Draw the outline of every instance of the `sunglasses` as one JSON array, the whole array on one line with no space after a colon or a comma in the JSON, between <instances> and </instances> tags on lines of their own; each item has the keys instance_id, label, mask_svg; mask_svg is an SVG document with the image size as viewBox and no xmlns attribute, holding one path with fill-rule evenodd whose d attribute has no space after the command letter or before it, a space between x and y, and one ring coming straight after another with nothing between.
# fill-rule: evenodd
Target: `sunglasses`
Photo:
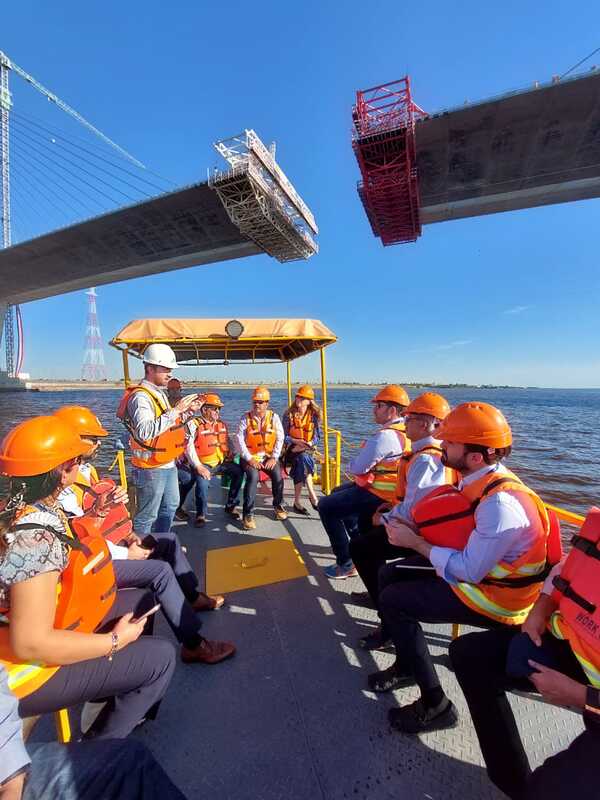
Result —
<instances>
[{"instance_id":1,"label":"sunglasses","mask_svg":"<svg viewBox=\"0 0 600 800\"><path fill-rule=\"evenodd\" d=\"M253 401L253 405L262 405L267 403L269 401Z\"/></svg>"}]
</instances>

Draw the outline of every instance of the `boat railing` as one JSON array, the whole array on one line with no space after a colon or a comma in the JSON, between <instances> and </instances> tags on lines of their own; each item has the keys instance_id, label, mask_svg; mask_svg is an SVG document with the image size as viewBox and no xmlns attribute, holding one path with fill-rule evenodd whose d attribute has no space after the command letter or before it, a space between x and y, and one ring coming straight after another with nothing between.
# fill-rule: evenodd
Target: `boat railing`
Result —
<instances>
[{"instance_id":1,"label":"boat railing","mask_svg":"<svg viewBox=\"0 0 600 800\"><path fill-rule=\"evenodd\" d=\"M340 430L328 427L327 434L329 438L334 437L334 446L333 450L336 455L330 456L328 468L329 470L329 487L330 491L339 486L344 478L348 480L352 480L352 476L347 473L343 468L342 451L342 445L350 449L359 449L362 445L351 442L345 438ZM544 502L545 506L556 514L560 521L577 528L581 527L585 519L583 515L568 510L550 503ZM322 473L326 468L323 462L320 468ZM321 475L321 484L323 484Z\"/></svg>"}]
</instances>

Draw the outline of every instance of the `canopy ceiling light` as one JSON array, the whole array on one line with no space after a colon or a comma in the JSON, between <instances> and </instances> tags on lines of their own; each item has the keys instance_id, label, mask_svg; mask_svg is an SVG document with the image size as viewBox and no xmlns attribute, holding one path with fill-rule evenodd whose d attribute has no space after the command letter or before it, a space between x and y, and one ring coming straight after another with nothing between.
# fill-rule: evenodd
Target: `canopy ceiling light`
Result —
<instances>
[{"instance_id":1,"label":"canopy ceiling light","mask_svg":"<svg viewBox=\"0 0 600 800\"><path fill-rule=\"evenodd\" d=\"M240 321L234 319L228 322L225 327L225 331L231 339L239 339L244 331L244 327Z\"/></svg>"}]
</instances>

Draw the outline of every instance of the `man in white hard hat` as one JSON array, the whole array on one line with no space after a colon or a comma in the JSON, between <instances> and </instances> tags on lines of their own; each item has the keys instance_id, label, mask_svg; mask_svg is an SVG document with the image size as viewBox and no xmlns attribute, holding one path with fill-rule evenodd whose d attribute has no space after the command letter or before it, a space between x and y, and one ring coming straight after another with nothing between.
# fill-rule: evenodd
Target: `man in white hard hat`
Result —
<instances>
[{"instance_id":1,"label":"man in white hard hat","mask_svg":"<svg viewBox=\"0 0 600 800\"><path fill-rule=\"evenodd\" d=\"M166 389L177 364L175 354L167 344L150 344L143 353L144 377L140 384L128 388L122 401L118 413L131 434L132 463L135 468L134 480L136 485L137 511L134 520L134 528L142 537L154 531L165 532L170 530L179 501L179 488L175 460L185 451L187 434L185 424L201 406L201 397L195 394L185 396L172 407L169 401Z\"/></svg>"}]
</instances>

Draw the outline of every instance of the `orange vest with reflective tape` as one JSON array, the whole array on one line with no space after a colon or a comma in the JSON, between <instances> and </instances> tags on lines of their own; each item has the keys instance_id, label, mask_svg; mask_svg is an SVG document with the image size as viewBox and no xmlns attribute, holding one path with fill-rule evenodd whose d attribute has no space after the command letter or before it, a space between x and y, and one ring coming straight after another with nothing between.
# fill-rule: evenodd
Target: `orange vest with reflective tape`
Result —
<instances>
[{"instance_id":1,"label":"orange vest with reflective tape","mask_svg":"<svg viewBox=\"0 0 600 800\"><path fill-rule=\"evenodd\" d=\"M161 394L152 392L148 387L138 385L126 389L118 408L117 415L125 424L130 434L130 445L132 452L131 462L136 467L144 469L154 468L175 460L184 453L186 446L186 439L184 426L180 422L154 438L144 441L139 440L136 436L128 416L127 407L128 401L135 392L144 392L150 397L157 420L164 413L170 409L170 405Z\"/></svg>"},{"instance_id":2,"label":"orange vest with reflective tape","mask_svg":"<svg viewBox=\"0 0 600 800\"><path fill-rule=\"evenodd\" d=\"M397 472L397 480L395 490L395 502L398 503L404 500L406 493L409 472L416 456L423 454L428 454L441 459L442 450L439 445L429 444L417 451L406 452L401 455L399 462ZM455 484L458 480L457 474L453 469L445 467L445 474L446 484Z\"/></svg>"},{"instance_id":3,"label":"orange vest with reflective tape","mask_svg":"<svg viewBox=\"0 0 600 800\"><path fill-rule=\"evenodd\" d=\"M513 564L501 560L479 584L461 582L449 585L460 600L473 610L488 617L508 625L519 625L524 621L540 593L547 570L547 548L550 523L547 511L542 500L513 473L509 471L502 472L490 471L472 483L462 487L459 492L475 507L484 497L489 497L500 491L506 491L530 497L534 503L542 525L536 527L536 536L530 547Z\"/></svg>"},{"instance_id":4,"label":"orange vest with reflective tape","mask_svg":"<svg viewBox=\"0 0 600 800\"><path fill-rule=\"evenodd\" d=\"M354 476L354 482L359 486L366 489L373 494L379 497L384 501L394 504L398 470L402 455L392 459L385 459L379 462L366 474ZM396 422L380 430L394 430L398 437L401 451L410 451L411 447L410 441L405 434L406 429L404 422Z\"/></svg>"},{"instance_id":5,"label":"orange vest with reflective tape","mask_svg":"<svg viewBox=\"0 0 600 800\"><path fill-rule=\"evenodd\" d=\"M118 544L129 536L133 529L133 525L127 508L124 503L110 504L106 509L103 516L93 516L94 522L94 533L102 536L112 542ZM111 479L98 479L97 472L93 470L96 480L85 484L86 476L79 473L76 484L71 487L81 493L80 507L88 519L98 497L112 493L116 487L116 483Z\"/></svg>"},{"instance_id":6,"label":"orange vest with reflective tape","mask_svg":"<svg viewBox=\"0 0 600 800\"><path fill-rule=\"evenodd\" d=\"M57 592L54 628L85 633L93 633L103 620L113 604L116 594L116 586L110 553L103 537L87 533L72 536L65 519L66 534L47 525L31 522L32 515L39 510L33 506L27 506L10 531L16 533L20 530L39 529L48 530L70 548L68 564L61 574ZM22 663L14 653L10 644L9 624L0 625L0 663L6 669L9 687L18 698L24 697L35 691L51 678L60 667L44 664L40 662ZM10 619L10 609L2 609L2 613Z\"/></svg>"},{"instance_id":7,"label":"orange vest with reflective tape","mask_svg":"<svg viewBox=\"0 0 600 800\"><path fill-rule=\"evenodd\" d=\"M309 407L302 417L298 412L292 411L289 412L289 430L288 435L293 438L301 440L308 443L312 442L315 434L315 427L314 414Z\"/></svg>"},{"instance_id":8,"label":"orange vest with reflective tape","mask_svg":"<svg viewBox=\"0 0 600 800\"><path fill-rule=\"evenodd\" d=\"M213 467L223 462L229 450L227 427L221 420L210 422L203 419L196 419L196 424L197 428L195 436L195 448L200 461L207 466Z\"/></svg>"},{"instance_id":9,"label":"orange vest with reflective tape","mask_svg":"<svg viewBox=\"0 0 600 800\"><path fill-rule=\"evenodd\" d=\"M248 412L246 416L247 420L247 426L245 432L245 441L248 451L253 455L260 453L264 453L270 456L274 450L277 439L277 435L274 425L274 412L268 409L264 418L260 420Z\"/></svg>"},{"instance_id":10,"label":"orange vest with reflective tape","mask_svg":"<svg viewBox=\"0 0 600 800\"><path fill-rule=\"evenodd\" d=\"M591 508L580 530L572 539L572 547L561 569L560 575L554 578L553 598L558 602L558 608L550 618L549 629L558 638L567 640L591 684L600 688L600 508Z\"/></svg>"}]
</instances>

